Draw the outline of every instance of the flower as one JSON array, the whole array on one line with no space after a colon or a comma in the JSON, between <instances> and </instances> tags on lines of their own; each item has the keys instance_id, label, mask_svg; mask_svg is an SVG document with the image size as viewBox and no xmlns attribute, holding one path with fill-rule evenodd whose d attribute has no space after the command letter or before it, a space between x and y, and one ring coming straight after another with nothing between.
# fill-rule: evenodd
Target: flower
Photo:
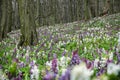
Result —
<instances>
[{"instance_id":1,"label":"flower","mask_svg":"<svg viewBox=\"0 0 120 80\"><path fill-rule=\"evenodd\" d=\"M84 53L87 53L87 49L88 48L84 47Z\"/></svg>"},{"instance_id":2,"label":"flower","mask_svg":"<svg viewBox=\"0 0 120 80\"><path fill-rule=\"evenodd\" d=\"M112 51L109 55L109 60L113 60L113 54Z\"/></svg>"},{"instance_id":3,"label":"flower","mask_svg":"<svg viewBox=\"0 0 120 80\"><path fill-rule=\"evenodd\" d=\"M31 67L35 65L36 61L34 60L32 61L31 61L29 66Z\"/></svg>"},{"instance_id":4,"label":"flower","mask_svg":"<svg viewBox=\"0 0 120 80\"><path fill-rule=\"evenodd\" d=\"M107 58L102 57L100 61L100 67L105 67L107 62Z\"/></svg>"},{"instance_id":5,"label":"flower","mask_svg":"<svg viewBox=\"0 0 120 80\"><path fill-rule=\"evenodd\" d=\"M52 70L54 73L58 73L57 67L58 67L57 63L57 59L53 59L52 62Z\"/></svg>"},{"instance_id":6,"label":"flower","mask_svg":"<svg viewBox=\"0 0 120 80\"><path fill-rule=\"evenodd\" d=\"M94 63L92 61L86 60L86 67L89 69L93 69L94 65Z\"/></svg>"},{"instance_id":7,"label":"flower","mask_svg":"<svg viewBox=\"0 0 120 80\"><path fill-rule=\"evenodd\" d=\"M47 71L48 69L49 71L52 67L52 62L51 61L47 61L46 64Z\"/></svg>"},{"instance_id":8,"label":"flower","mask_svg":"<svg viewBox=\"0 0 120 80\"><path fill-rule=\"evenodd\" d=\"M3 73L2 69L0 69L0 80L9 80L6 74Z\"/></svg>"},{"instance_id":9,"label":"flower","mask_svg":"<svg viewBox=\"0 0 120 80\"><path fill-rule=\"evenodd\" d=\"M71 63L71 65L78 65L80 63L80 59L78 54L78 50L74 51L73 51Z\"/></svg>"},{"instance_id":10,"label":"flower","mask_svg":"<svg viewBox=\"0 0 120 80\"><path fill-rule=\"evenodd\" d=\"M90 77L93 73L93 71L88 69L87 68L85 64L86 63L82 63L79 65L77 65L72 69L71 74L71 80L90 80Z\"/></svg>"},{"instance_id":11,"label":"flower","mask_svg":"<svg viewBox=\"0 0 120 80\"><path fill-rule=\"evenodd\" d=\"M99 59L95 59L94 62L94 68L97 68L98 67Z\"/></svg>"},{"instance_id":12,"label":"flower","mask_svg":"<svg viewBox=\"0 0 120 80\"><path fill-rule=\"evenodd\" d=\"M25 63L24 62L20 62L19 64L18 62L19 67L21 68L25 66Z\"/></svg>"},{"instance_id":13,"label":"flower","mask_svg":"<svg viewBox=\"0 0 120 80\"><path fill-rule=\"evenodd\" d=\"M66 59L65 56L62 56L60 59L60 63L59 61L60 65L60 66L65 67L66 63Z\"/></svg>"},{"instance_id":14,"label":"flower","mask_svg":"<svg viewBox=\"0 0 120 80\"><path fill-rule=\"evenodd\" d=\"M118 32L118 43L120 43L120 32Z\"/></svg>"},{"instance_id":15,"label":"flower","mask_svg":"<svg viewBox=\"0 0 120 80\"><path fill-rule=\"evenodd\" d=\"M62 76L58 79L61 80L70 80L70 70L69 69L67 70L66 71L62 73Z\"/></svg>"},{"instance_id":16,"label":"flower","mask_svg":"<svg viewBox=\"0 0 120 80\"><path fill-rule=\"evenodd\" d=\"M43 79L44 80L53 80L54 78L52 73L48 72L47 72Z\"/></svg>"},{"instance_id":17,"label":"flower","mask_svg":"<svg viewBox=\"0 0 120 80\"><path fill-rule=\"evenodd\" d=\"M100 69L96 74L96 76L101 76L104 72L105 74L105 69L104 68L100 68Z\"/></svg>"},{"instance_id":18,"label":"flower","mask_svg":"<svg viewBox=\"0 0 120 80\"><path fill-rule=\"evenodd\" d=\"M120 54L118 54L117 57L117 63L120 64Z\"/></svg>"},{"instance_id":19,"label":"flower","mask_svg":"<svg viewBox=\"0 0 120 80\"><path fill-rule=\"evenodd\" d=\"M70 60L70 58L68 57L63 56L60 58L59 65L63 68L67 67L68 63Z\"/></svg>"},{"instance_id":20,"label":"flower","mask_svg":"<svg viewBox=\"0 0 120 80\"><path fill-rule=\"evenodd\" d=\"M117 75L119 74L120 69L119 65L117 65L113 63L109 63L107 67L107 74L110 75L112 74Z\"/></svg>"},{"instance_id":21,"label":"flower","mask_svg":"<svg viewBox=\"0 0 120 80\"><path fill-rule=\"evenodd\" d=\"M58 72L58 64L57 60L58 61L55 53L53 56L54 57L52 61L52 71L57 74Z\"/></svg>"},{"instance_id":22,"label":"flower","mask_svg":"<svg viewBox=\"0 0 120 80\"><path fill-rule=\"evenodd\" d=\"M35 79L36 80L40 79L39 78L39 70L37 66L35 65L31 68L31 72L30 70L31 74L30 76L31 80Z\"/></svg>"}]
</instances>

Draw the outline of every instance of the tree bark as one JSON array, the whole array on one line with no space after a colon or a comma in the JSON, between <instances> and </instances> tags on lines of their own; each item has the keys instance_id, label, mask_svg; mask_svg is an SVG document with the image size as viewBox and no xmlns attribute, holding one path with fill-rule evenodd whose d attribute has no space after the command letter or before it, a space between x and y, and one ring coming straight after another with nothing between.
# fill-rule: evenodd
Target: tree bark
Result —
<instances>
[{"instance_id":1,"label":"tree bark","mask_svg":"<svg viewBox=\"0 0 120 80\"><path fill-rule=\"evenodd\" d=\"M12 30L20 29L20 19L19 15L18 11L19 13L18 8L18 4L16 0L12 0L13 11L12 9L13 13L12 14Z\"/></svg>"},{"instance_id":2,"label":"tree bark","mask_svg":"<svg viewBox=\"0 0 120 80\"><path fill-rule=\"evenodd\" d=\"M18 46L23 46L32 45L36 45L38 41L37 33L36 28L35 22L34 9L34 4L33 6L34 0L18 0L19 8L20 19L21 25L21 34L22 34L20 38L20 42L19 42Z\"/></svg>"},{"instance_id":3,"label":"tree bark","mask_svg":"<svg viewBox=\"0 0 120 80\"><path fill-rule=\"evenodd\" d=\"M0 40L1 42L3 38L7 37L7 33L11 31L12 23L12 1L8 0L1 0L0 4L1 4L0 8L1 12L0 17L1 15L0 22Z\"/></svg>"},{"instance_id":4,"label":"tree bark","mask_svg":"<svg viewBox=\"0 0 120 80\"><path fill-rule=\"evenodd\" d=\"M38 19L36 23L37 26L40 26L40 16L39 18L40 14L40 0L37 0L37 5L36 3L37 7L37 14L36 14L38 18Z\"/></svg>"}]
</instances>

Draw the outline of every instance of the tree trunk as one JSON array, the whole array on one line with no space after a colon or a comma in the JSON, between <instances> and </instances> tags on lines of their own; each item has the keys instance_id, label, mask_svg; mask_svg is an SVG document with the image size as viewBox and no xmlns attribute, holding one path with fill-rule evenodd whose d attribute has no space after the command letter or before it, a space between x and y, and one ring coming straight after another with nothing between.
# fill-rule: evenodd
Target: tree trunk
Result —
<instances>
[{"instance_id":1,"label":"tree trunk","mask_svg":"<svg viewBox=\"0 0 120 80\"><path fill-rule=\"evenodd\" d=\"M19 14L18 11L19 13L18 8L18 2L17 4L16 0L12 0L13 9L12 18L12 30L20 29L20 19Z\"/></svg>"},{"instance_id":2,"label":"tree trunk","mask_svg":"<svg viewBox=\"0 0 120 80\"><path fill-rule=\"evenodd\" d=\"M37 14L36 14L38 18L37 22L36 23L37 27L40 26L40 16L39 18L40 14L40 0L37 0L37 5L36 3L37 7Z\"/></svg>"},{"instance_id":3,"label":"tree trunk","mask_svg":"<svg viewBox=\"0 0 120 80\"><path fill-rule=\"evenodd\" d=\"M87 20L89 19L91 14L89 10L88 0L86 0L84 1L85 13L84 12L85 16L84 15L86 21Z\"/></svg>"},{"instance_id":4,"label":"tree trunk","mask_svg":"<svg viewBox=\"0 0 120 80\"><path fill-rule=\"evenodd\" d=\"M38 40L36 28L35 22L34 9L34 5L33 7L34 0L18 0L19 8L20 19L21 25L21 34L22 34L20 38L20 42L19 42L18 46L22 46L33 45L37 44Z\"/></svg>"},{"instance_id":5,"label":"tree trunk","mask_svg":"<svg viewBox=\"0 0 120 80\"><path fill-rule=\"evenodd\" d=\"M0 15L1 15L0 22L0 41L7 36L7 33L11 31L12 23L12 2L9 0L2 0L0 3L1 4L0 8L1 12L0 10L1 14Z\"/></svg>"}]
</instances>

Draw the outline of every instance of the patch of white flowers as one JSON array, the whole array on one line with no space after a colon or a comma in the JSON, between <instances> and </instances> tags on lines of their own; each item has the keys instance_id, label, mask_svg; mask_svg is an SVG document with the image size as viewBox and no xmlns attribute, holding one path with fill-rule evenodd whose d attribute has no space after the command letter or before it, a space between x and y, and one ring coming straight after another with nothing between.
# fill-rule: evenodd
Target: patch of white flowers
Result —
<instances>
[{"instance_id":1,"label":"patch of white flowers","mask_svg":"<svg viewBox=\"0 0 120 80\"><path fill-rule=\"evenodd\" d=\"M113 75L118 75L120 71L120 66L113 63L109 63L107 67L107 73L108 75L115 74Z\"/></svg>"},{"instance_id":2,"label":"patch of white flowers","mask_svg":"<svg viewBox=\"0 0 120 80\"><path fill-rule=\"evenodd\" d=\"M64 68L68 66L68 61L69 63L70 59L71 58L63 56L60 58L59 65L63 68Z\"/></svg>"},{"instance_id":3,"label":"patch of white flowers","mask_svg":"<svg viewBox=\"0 0 120 80\"><path fill-rule=\"evenodd\" d=\"M105 67L107 60L107 58L102 57L100 61L100 67Z\"/></svg>"},{"instance_id":4,"label":"patch of white flowers","mask_svg":"<svg viewBox=\"0 0 120 80\"><path fill-rule=\"evenodd\" d=\"M5 73L4 74L0 68L0 80L8 80L8 79Z\"/></svg>"},{"instance_id":5,"label":"patch of white flowers","mask_svg":"<svg viewBox=\"0 0 120 80\"><path fill-rule=\"evenodd\" d=\"M81 65L76 65L71 72L71 80L90 80L90 77L93 73L94 72L88 69L87 68L85 64L83 63L79 64Z\"/></svg>"},{"instance_id":6,"label":"patch of white flowers","mask_svg":"<svg viewBox=\"0 0 120 80\"><path fill-rule=\"evenodd\" d=\"M35 65L34 65L31 70L31 74L32 73L30 76L31 80L39 80L39 74L40 72L37 66Z\"/></svg>"}]
</instances>

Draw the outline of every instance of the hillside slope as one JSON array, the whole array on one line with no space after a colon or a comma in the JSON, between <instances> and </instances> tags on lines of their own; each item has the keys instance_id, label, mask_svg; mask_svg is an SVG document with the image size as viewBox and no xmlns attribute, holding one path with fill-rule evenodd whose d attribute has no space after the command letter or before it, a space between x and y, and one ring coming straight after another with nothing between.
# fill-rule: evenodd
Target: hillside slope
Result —
<instances>
[{"instance_id":1,"label":"hillside slope","mask_svg":"<svg viewBox=\"0 0 120 80\"><path fill-rule=\"evenodd\" d=\"M105 16L92 19L88 21L78 21L71 23L61 24L57 24L53 26L44 26L37 29L38 32L39 42L36 46L29 46L17 49L17 44L19 40L19 36L21 35L19 30L11 32L8 34L8 38L4 39L0 44L0 80L2 79L9 80L18 80L18 78L25 80L33 80L33 76L35 76L35 78L40 78L36 80L59 80L57 79L64 80L70 80L71 77L73 79L71 80L76 80L76 78L79 78L78 80L105 80L112 80L119 80L120 62L120 57L118 44L120 44L120 38L118 38L118 34L120 31L120 13L112 15L106 16ZM81 74L80 78L79 76L79 74ZM112 69L111 71L111 67L112 65ZM66 76L68 77L63 77Z\"/></svg>"}]
</instances>

